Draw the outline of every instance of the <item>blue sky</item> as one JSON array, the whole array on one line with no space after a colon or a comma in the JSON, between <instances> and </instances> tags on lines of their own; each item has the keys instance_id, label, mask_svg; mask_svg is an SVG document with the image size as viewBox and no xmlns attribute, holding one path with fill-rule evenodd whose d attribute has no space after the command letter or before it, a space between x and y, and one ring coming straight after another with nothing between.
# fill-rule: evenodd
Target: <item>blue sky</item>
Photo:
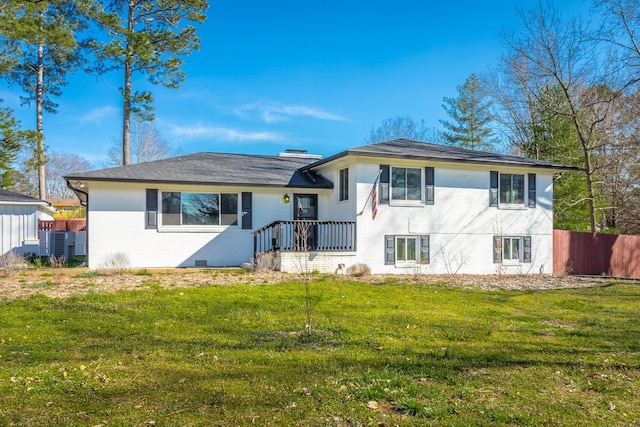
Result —
<instances>
[{"instance_id":1,"label":"blue sky","mask_svg":"<svg viewBox=\"0 0 640 427\"><path fill-rule=\"evenodd\" d=\"M186 80L179 90L149 85L144 77L138 75L133 84L136 89L151 89L155 95L156 125L163 138L187 154L201 151L274 154L287 148L307 149L312 153L327 156L353 146L361 145L371 129L387 118L402 115L425 120L429 126L440 127L439 120L447 118L442 106L442 97L456 97L456 86L463 83L471 73L481 74L496 65L503 51L500 30L518 28L517 8L531 9L535 0L436 1L418 0L244 0L211 0L207 21L199 27L202 48L185 59ZM59 111L56 115L46 114L44 120L46 143L51 150L77 153L96 163L104 161L109 148L121 133L120 71L98 77L74 74L59 101ZM24 127L35 128L35 109L19 106L19 89L2 85L0 91L4 105L14 108ZM559 0L561 10L566 13L588 13L590 2L582 0Z\"/></svg>"}]
</instances>

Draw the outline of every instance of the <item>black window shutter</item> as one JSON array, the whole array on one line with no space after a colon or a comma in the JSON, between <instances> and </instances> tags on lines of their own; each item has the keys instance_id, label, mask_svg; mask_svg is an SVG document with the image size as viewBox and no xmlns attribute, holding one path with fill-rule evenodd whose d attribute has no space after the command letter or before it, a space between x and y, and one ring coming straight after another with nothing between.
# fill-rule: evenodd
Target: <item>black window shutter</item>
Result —
<instances>
[{"instance_id":1,"label":"black window shutter","mask_svg":"<svg viewBox=\"0 0 640 427\"><path fill-rule=\"evenodd\" d=\"M535 208L536 206L536 174L532 173L528 174L528 207L531 208Z\"/></svg>"},{"instance_id":2,"label":"black window shutter","mask_svg":"<svg viewBox=\"0 0 640 427\"><path fill-rule=\"evenodd\" d=\"M157 229L157 222L158 200L158 189L146 189L146 212L145 227L148 229Z\"/></svg>"},{"instance_id":3,"label":"black window shutter","mask_svg":"<svg viewBox=\"0 0 640 427\"><path fill-rule=\"evenodd\" d=\"M434 167L425 167L425 205L434 205Z\"/></svg>"},{"instance_id":4,"label":"black window shutter","mask_svg":"<svg viewBox=\"0 0 640 427\"><path fill-rule=\"evenodd\" d=\"M427 235L423 235L420 239L420 263L425 264L429 264L430 262L430 249L429 236Z\"/></svg>"},{"instance_id":5,"label":"black window shutter","mask_svg":"<svg viewBox=\"0 0 640 427\"><path fill-rule=\"evenodd\" d=\"M242 204L241 208L242 212L242 219L241 221L242 225L242 229L252 229L252 192L242 192Z\"/></svg>"},{"instance_id":6,"label":"black window shutter","mask_svg":"<svg viewBox=\"0 0 640 427\"><path fill-rule=\"evenodd\" d=\"M493 239L493 263L501 263L502 261L502 237L500 236L494 236Z\"/></svg>"},{"instance_id":7,"label":"black window shutter","mask_svg":"<svg viewBox=\"0 0 640 427\"><path fill-rule=\"evenodd\" d=\"M531 236L524 236L523 239L523 263L531 263L532 261L531 239Z\"/></svg>"},{"instance_id":8,"label":"black window shutter","mask_svg":"<svg viewBox=\"0 0 640 427\"><path fill-rule=\"evenodd\" d=\"M496 171L490 171L490 206L493 207L497 207L499 198L498 197L498 172Z\"/></svg>"},{"instance_id":9,"label":"black window shutter","mask_svg":"<svg viewBox=\"0 0 640 427\"><path fill-rule=\"evenodd\" d=\"M389 204L389 193L390 171L390 165L380 165L380 170L381 170L380 174L379 183L379 203L382 204L382 203Z\"/></svg>"},{"instance_id":10,"label":"black window shutter","mask_svg":"<svg viewBox=\"0 0 640 427\"><path fill-rule=\"evenodd\" d=\"M385 265L395 265L395 235L385 235Z\"/></svg>"}]
</instances>

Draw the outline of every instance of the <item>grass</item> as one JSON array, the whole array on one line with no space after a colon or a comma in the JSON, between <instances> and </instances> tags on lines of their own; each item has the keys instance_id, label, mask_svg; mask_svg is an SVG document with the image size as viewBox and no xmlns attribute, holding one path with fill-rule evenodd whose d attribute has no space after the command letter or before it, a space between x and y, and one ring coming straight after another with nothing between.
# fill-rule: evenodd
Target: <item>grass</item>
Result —
<instances>
[{"instance_id":1,"label":"grass","mask_svg":"<svg viewBox=\"0 0 640 427\"><path fill-rule=\"evenodd\" d=\"M299 283L166 289L154 285L147 290L51 299L40 296L0 303L0 425L249 425L318 425L337 426L370 425L635 425L640 403L640 324L638 320L639 285L622 282L599 288L539 292L465 290L390 283L376 286L318 276L311 286L325 288L314 315L316 334L304 335L304 287Z\"/></svg>"}]
</instances>

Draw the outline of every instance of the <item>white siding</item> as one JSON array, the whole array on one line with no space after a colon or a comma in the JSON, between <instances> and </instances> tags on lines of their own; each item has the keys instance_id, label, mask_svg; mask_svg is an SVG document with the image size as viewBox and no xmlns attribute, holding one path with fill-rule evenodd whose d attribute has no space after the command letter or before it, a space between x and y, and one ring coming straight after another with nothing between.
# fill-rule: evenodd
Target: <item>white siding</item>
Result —
<instances>
[{"instance_id":1,"label":"white siding","mask_svg":"<svg viewBox=\"0 0 640 427\"><path fill-rule=\"evenodd\" d=\"M34 245L28 243L25 246L25 241L31 241L38 240L38 219L52 219L51 215L42 212L37 205L20 205L0 204L0 254L5 254L9 252L23 253L33 251Z\"/></svg>"},{"instance_id":2,"label":"white siding","mask_svg":"<svg viewBox=\"0 0 640 427\"><path fill-rule=\"evenodd\" d=\"M91 182L88 213L89 266L100 269L111 255L120 252L127 254L133 267L163 267L194 266L196 260L206 260L209 266L236 266L251 259L253 248L252 232L274 221L293 219L293 193L318 194L318 220L353 221L357 222L357 253L312 253L312 270L335 272L341 263L346 268L358 262L367 264L374 273L432 273L439 274L552 273L552 196L553 176L550 170L390 159L357 158L348 156L322 166L318 172L335 184L334 190L253 189L228 187L128 184ZM252 230L242 230L240 226L207 231L182 229L145 229L145 188L157 188L159 196L163 191L231 192L252 191ZM381 164L404 167L435 167L435 201L433 205L417 204L378 204L377 218L372 219L369 195ZM536 207L498 208L489 206L491 169L506 173L537 174ZM430 250L430 264L405 267L385 264L385 235L429 236ZM493 263L493 237L497 236L531 236L531 263ZM339 169L349 167L349 201L339 201ZM296 271L294 257L285 253L282 259L282 270ZM290 197L291 203L285 203L283 197L286 192Z\"/></svg>"},{"instance_id":3,"label":"white siding","mask_svg":"<svg viewBox=\"0 0 640 427\"><path fill-rule=\"evenodd\" d=\"M92 183L90 192L88 214L88 263L91 268L102 268L110 257L119 252L127 254L132 268L151 267L171 267L194 266L196 260L206 260L208 266L237 266L251 258L253 253L253 231L276 220L293 220L293 192L289 189L253 189L226 187L126 184ZM181 228L168 229L162 226L159 215L159 229L145 229L146 188L157 188L159 196L164 191L223 192L252 191L252 230L242 230L241 225L218 228L214 231L204 231L193 228ZM320 195L319 199L321 219L323 215L324 205L322 201L324 196ZM287 192L291 198L289 203L284 203L283 197ZM241 200L239 199L237 208L241 209ZM301 193L306 191L295 191Z\"/></svg>"},{"instance_id":4,"label":"white siding","mask_svg":"<svg viewBox=\"0 0 640 427\"><path fill-rule=\"evenodd\" d=\"M348 208L351 217L340 215L335 202L330 210L335 216L327 219L357 220L357 256L350 263L360 262L369 265L374 273L433 273L438 274L551 273L552 269L552 238L553 232L552 209L552 193L553 177L552 172L547 170L474 165L465 165L393 159L373 159L361 158L350 169L357 190L350 202L354 204ZM372 219L371 202L368 198L374 181L378 173L380 164L403 167L421 167L430 166L435 168L435 205L405 203L379 204L376 220ZM536 208L521 207L516 209L489 207L489 186L491 169L506 173L537 173ZM428 235L430 240L430 263L405 267L385 264L385 235L421 236ZM493 235L516 236L532 236L532 263L507 263L493 264ZM323 166L322 174L337 183L337 170L344 166L329 164ZM333 271L337 265L325 270Z\"/></svg>"},{"instance_id":5,"label":"white siding","mask_svg":"<svg viewBox=\"0 0 640 427\"><path fill-rule=\"evenodd\" d=\"M362 216L358 217L358 261L368 264L374 273L411 273L416 272L443 274L460 273L486 274L499 273L535 273L552 271L552 174L536 170L508 169L496 167L470 167L464 168L438 164L429 164L435 167L435 204L414 206L378 205L378 214L375 220L371 220L370 205ZM504 209L489 206L489 170L519 173L537 173L537 207L533 208ZM384 235L430 235L430 264L403 268L384 264ZM518 236L532 236L532 263L509 264L493 264L493 235ZM358 200L365 200L371 188L370 182L375 178L379 164L360 165L358 180ZM404 167L405 163L390 162ZM413 167L418 165L409 163Z\"/></svg>"}]
</instances>

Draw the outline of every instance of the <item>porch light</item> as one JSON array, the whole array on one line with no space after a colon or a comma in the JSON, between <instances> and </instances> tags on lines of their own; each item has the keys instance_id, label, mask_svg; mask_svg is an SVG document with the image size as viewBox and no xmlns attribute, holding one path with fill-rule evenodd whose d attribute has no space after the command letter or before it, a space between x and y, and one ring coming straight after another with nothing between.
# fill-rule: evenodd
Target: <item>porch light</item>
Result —
<instances>
[{"instance_id":1,"label":"porch light","mask_svg":"<svg viewBox=\"0 0 640 427\"><path fill-rule=\"evenodd\" d=\"M287 194L286 193L283 197L283 200L285 204L290 202L290 196Z\"/></svg>"}]
</instances>

